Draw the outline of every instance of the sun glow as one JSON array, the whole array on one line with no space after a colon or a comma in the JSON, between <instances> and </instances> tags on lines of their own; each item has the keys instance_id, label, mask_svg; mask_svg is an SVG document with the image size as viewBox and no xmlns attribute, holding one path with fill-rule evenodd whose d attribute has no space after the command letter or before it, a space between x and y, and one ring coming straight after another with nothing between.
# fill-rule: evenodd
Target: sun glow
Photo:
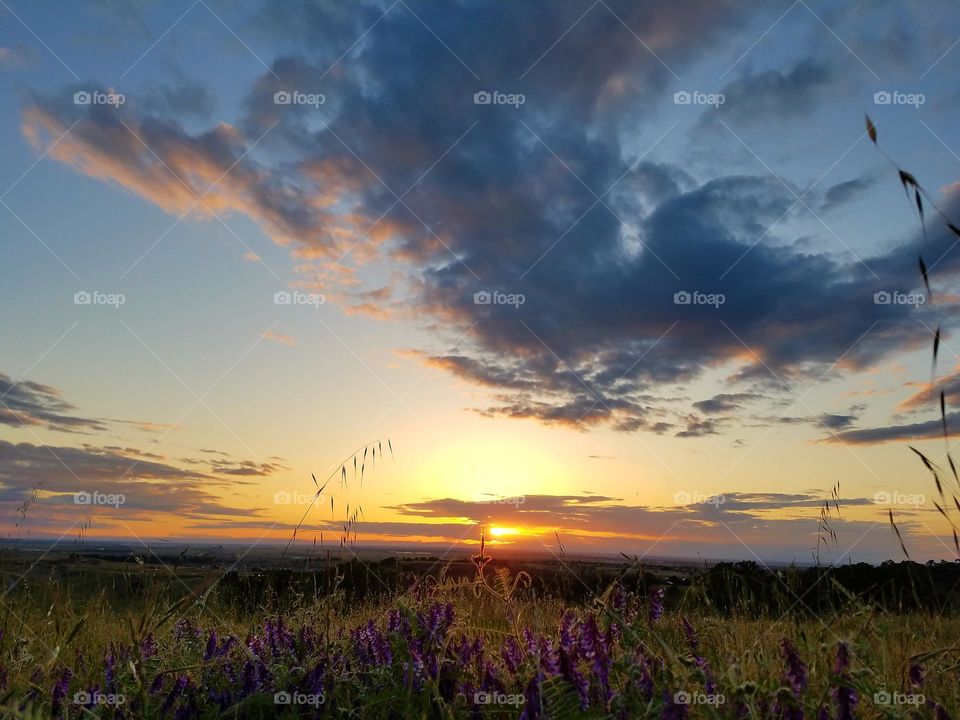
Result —
<instances>
[{"instance_id":1,"label":"sun glow","mask_svg":"<svg viewBox=\"0 0 960 720\"><path fill-rule=\"evenodd\" d=\"M494 526L487 529L490 535L495 538L499 538L519 534L519 531L515 528Z\"/></svg>"}]
</instances>

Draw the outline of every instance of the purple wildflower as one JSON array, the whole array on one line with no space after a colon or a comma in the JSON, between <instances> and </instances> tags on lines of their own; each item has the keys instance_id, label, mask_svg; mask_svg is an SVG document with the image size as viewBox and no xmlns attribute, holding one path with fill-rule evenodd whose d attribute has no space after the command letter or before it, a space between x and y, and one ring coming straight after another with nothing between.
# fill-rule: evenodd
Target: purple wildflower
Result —
<instances>
[{"instance_id":1,"label":"purple wildflower","mask_svg":"<svg viewBox=\"0 0 960 720\"><path fill-rule=\"evenodd\" d=\"M622 585L619 582L614 584L611 594L611 605L615 611L621 612L626 609L627 601L627 595Z\"/></svg>"},{"instance_id":2,"label":"purple wildflower","mask_svg":"<svg viewBox=\"0 0 960 720\"><path fill-rule=\"evenodd\" d=\"M176 625L174 631L175 641L180 642L184 640L194 640L201 637L202 633L200 628L193 625L189 619L183 617Z\"/></svg>"},{"instance_id":3,"label":"purple wildflower","mask_svg":"<svg viewBox=\"0 0 960 720\"><path fill-rule=\"evenodd\" d=\"M391 609L388 611L387 632L394 633L403 634L404 627L408 625L400 610L398 609Z\"/></svg>"},{"instance_id":4,"label":"purple wildflower","mask_svg":"<svg viewBox=\"0 0 960 720\"><path fill-rule=\"evenodd\" d=\"M327 668L326 661L320 660L311 671L306 674L300 684L301 691L307 694L319 694L324 691Z\"/></svg>"},{"instance_id":5,"label":"purple wildflower","mask_svg":"<svg viewBox=\"0 0 960 720\"><path fill-rule=\"evenodd\" d=\"M292 633L286 627L282 617L279 617L275 620L271 619L266 622L264 628L266 639L272 653L275 658L284 652L291 651L294 645Z\"/></svg>"},{"instance_id":6,"label":"purple wildflower","mask_svg":"<svg viewBox=\"0 0 960 720\"><path fill-rule=\"evenodd\" d=\"M794 645L788 639L782 638L780 644L781 654L786 665L786 670L784 676L784 681L791 690L795 697L799 697L807 686L807 667L803 661Z\"/></svg>"},{"instance_id":7,"label":"purple wildflower","mask_svg":"<svg viewBox=\"0 0 960 720\"><path fill-rule=\"evenodd\" d=\"M544 677L539 669L527 684L524 694L525 700L520 720L535 720L544 717L542 699L541 684Z\"/></svg>"},{"instance_id":8,"label":"purple wildflower","mask_svg":"<svg viewBox=\"0 0 960 720\"><path fill-rule=\"evenodd\" d=\"M161 714L167 713L177 700L182 697L190 684L190 678L184 675L176 677L170 692L164 701L161 706Z\"/></svg>"},{"instance_id":9,"label":"purple wildflower","mask_svg":"<svg viewBox=\"0 0 960 720\"><path fill-rule=\"evenodd\" d=\"M925 678L923 669L921 665L917 663L911 663L908 672L908 680L910 688L913 690L919 689L924 684Z\"/></svg>"},{"instance_id":10,"label":"purple wildflower","mask_svg":"<svg viewBox=\"0 0 960 720\"><path fill-rule=\"evenodd\" d=\"M531 630L525 627L521 633L528 655L535 656L538 654L538 650L536 640Z\"/></svg>"},{"instance_id":11,"label":"purple wildflower","mask_svg":"<svg viewBox=\"0 0 960 720\"><path fill-rule=\"evenodd\" d=\"M243 682L242 691L244 696L250 695L256 692L260 689L260 682L256 668L249 660L244 663L242 674L243 676Z\"/></svg>"},{"instance_id":12,"label":"purple wildflower","mask_svg":"<svg viewBox=\"0 0 960 720\"><path fill-rule=\"evenodd\" d=\"M63 710L63 700L67 697L73 674L69 668L66 668L60 678L53 687L51 701L52 705L51 710L53 716L59 716Z\"/></svg>"},{"instance_id":13,"label":"purple wildflower","mask_svg":"<svg viewBox=\"0 0 960 720\"><path fill-rule=\"evenodd\" d=\"M152 632L150 633L140 642L140 656L144 659L150 658L156 655L158 651L158 644Z\"/></svg>"},{"instance_id":14,"label":"purple wildflower","mask_svg":"<svg viewBox=\"0 0 960 720\"><path fill-rule=\"evenodd\" d=\"M561 649L566 652L575 655L577 650L575 634L575 630L577 625L577 615L572 611L566 611L562 617L559 632Z\"/></svg>"},{"instance_id":15,"label":"purple wildflower","mask_svg":"<svg viewBox=\"0 0 960 720\"><path fill-rule=\"evenodd\" d=\"M515 674L520 667L523 661L523 657L519 646L515 639L511 636L506 639L501 649L500 653L508 670L511 674Z\"/></svg>"},{"instance_id":16,"label":"purple wildflower","mask_svg":"<svg viewBox=\"0 0 960 720\"><path fill-rule=\"evenodd\" d=\"M579 669L577 661L576 646L572 646L565 648L561 647L559 658L560 662L560 673L569 683L575 687L580 698L581 709L586 710L589 705L589 691L590 685L589 681Z\"/></svg>"},{"instance_id":17,"label":"purple wildflower","mask_svg":"<svg viewBox=\"0 0 960 720\"><path fill-rule=\"evenodd\" d=\"M652 625L661 618L663 611L663 604L664 592L663 588L653 588L649 593L648 622Z\"/></svg>"},{"instance_id":18,"label":"purple wildflower","mask_svg":"<svg viewBox=\"0 0 960 720\"><path fill-rule=\"evenodd\" d=\"M211 629L206 647L203 658L204 663L209 662L214 657L218 643L217 635L215 630Z\"/></svg>"},{"instance_id":19,"label":"purple wildflower","mask_svg":"<svg viewBox=\"0 0 960 720\"><path fill-rule=\"evenodd\" d=\"M258 658L263 658L265 650L264 648L262 639L256 635L250 636L247 641L247 647L254 656Z\"/></svg>"},{"instance_id":20,"label":"purple wildflower","mask_svg":"<svg viewBox=\"0 0 960 720\"><path fill-rule=\"evenodd\" d=\"M644 700L648 701L652 698L655 686L654 680L650 671L650 661L644 650L646 649L642 646L635 649L633 661L635 666L639 668L640 672L636 680L637 686Z\"/></svg>"},{"instance_id":21,"label":"purple wildflower","mask_svg":"<svg viewBox=\"0 0 960 720\"><path fill-rule=\"evenodd\" d=\"M594 614L589 614L585 622L581 622L579 648L582 657L591 662L591 669L598 680L599 689L605 703L612 697L609 680L609 672L611 668L610 651L612 636L609 631L605 634L601 633Z\"/></svg>"},{"instance_id":22,"label":"purple wildflower","mask_svg":"<svg viewBox=\"0 0 960 720\"><path fill-rule=\"evenodd\" d=\"M591 660L595 657L598 648L601 642L599 629L594 615L590 614L584 622L581 622L580 629L579 649L583 657Z\"/></svg>"},{"instance_id":23,"label":"purple wildflower","mask_svg":"<svg viewBox=\"0 0 960 720\"><path fill-rule=\"evenodd\" d=\"M545 638L541 638L539 652L541 668L551 675L556 675L560 673L560 663L558 655L553 643Z\"/></svg>"},{"instance_id":24,"label":"purple wildflower","mask_svg":"<svg viewBox=\"0 0 960 720\"><path fill-rule=\"evenodd\" d=\"M355 654L360 662L364 665L387 666L392 663L392 651L384 636L375 625L371 619L366 626L359 627L351 632Z\"/></svg>"},{"instance_id":25,"label":"purple wildflower","mask_svg":"<svg viewBox=\"0 0 960 720\"><path fill-rule=\"evenodd\" d=\"M461 634L456 642L451 644L452 651L457 662L461 667L465 667L469 665L472 658L472 644L465 634Z\"/></svg>"},{"instance_id":26,"label":"purple wildflower","mask_svg":"<svg viewBox=\"0 0 960 720\"><path fill-rule=\"evenodd\" d=\"M849 647L846 642L838 642L834 672L838 684L834 691L834 695L838 710L837 720L853 720L853 712L858 703L858 696L856 691L850 684L849 668L850 664Z\"/></svg>"},{"instance_id":27,"label":"purple wildflower","mask_svg":"<svg viewBox=\"0 0 960 720\"><path fill-rule=\"evenodd\" d=\"M490 661L484 663L481 675L481 686L484 690L491 691L504 692L506 688L500 680L495 667Z\"/></svg>"},{"instance_id":28,"label":"purple wildflower","mask_svg":"<svg viewBox=\"0 0 960 720\"><path fill-rule=\"evenodd\" d=\"M115 679L116 657L113 645L111 642L110 650L105 658L104 664L105 668L104 672L105 676L105 688L108 693L112 693L116 692Z\"/></svg>"}]
</instances>

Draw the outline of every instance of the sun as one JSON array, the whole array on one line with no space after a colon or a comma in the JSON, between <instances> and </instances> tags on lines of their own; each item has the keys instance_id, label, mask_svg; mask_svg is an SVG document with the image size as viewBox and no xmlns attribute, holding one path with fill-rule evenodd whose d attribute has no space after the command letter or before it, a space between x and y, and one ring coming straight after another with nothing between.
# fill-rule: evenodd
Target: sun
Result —
<instances>
[{"instance_id":1,"label":"sun","mask_svg":"<svg viewBox=\"0 0 960 720\"><path fill-rule=\"evenodd\" d=\"M497 526L493 526L488 529L490 535L495 538L500 538L512 535L518 534L518 531L514 528Z\"/></svg>"}]
</instances>

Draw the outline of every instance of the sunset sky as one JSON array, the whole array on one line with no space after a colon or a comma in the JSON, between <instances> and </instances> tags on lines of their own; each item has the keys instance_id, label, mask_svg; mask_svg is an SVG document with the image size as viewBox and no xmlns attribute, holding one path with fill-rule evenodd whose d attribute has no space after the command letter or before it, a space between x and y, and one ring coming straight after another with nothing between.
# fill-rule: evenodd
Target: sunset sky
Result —
<instances>
[{"instance_id":1,"label":"sunset sky","mask_svg":"<svg viewBox=\"0 0 960 720\"><path fill-rule=\"evenodd\" d=\"M308 516L301 538L336 543L347 507L363 507L358 544L427 541L449 547L479 541L481 524L498 544L556 551L556 531L569 552L809 561L817 545L819 507L840 482L837 542L820 553L832 562L902 557L887 518L891 505L912 558L955 557L950 529L934 509L935 485L908 444L947 466L937 398L942 383L952 430L959 431L960 368L955 337L960 246L929 206L926 235L889 159L913 173L946 215L960 225L960 16L954 3L721 2L442 2L438 0L339 2L87 2L0 0L0 243L0 508L4 538L93 538L286 542L318 480L335 473L333 515L327 495ZM364 443L380 440L384 451L360 479L339 483L339 464ZM943 327L936 388L931 386L931 343L937 325ZM917 266L923 254L934 295L927 298ZM864 113L877 125L878 147L867 136ZM76 504L76 493L100 494L92 504ZM109 494L123 494L123 504L97 504Z\"/></svg>"}]
</instances>

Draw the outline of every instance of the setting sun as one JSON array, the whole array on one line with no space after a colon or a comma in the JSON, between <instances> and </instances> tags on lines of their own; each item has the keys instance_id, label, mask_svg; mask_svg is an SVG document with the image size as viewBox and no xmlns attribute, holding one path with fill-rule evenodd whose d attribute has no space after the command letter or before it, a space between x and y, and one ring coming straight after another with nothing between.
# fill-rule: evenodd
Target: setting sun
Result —
<instances>
[{"instance_id":1,"label":"setting sun","mask_svg":"<svg viewBox=\"0 0 960 720\"><path fill-rule=\"evenodd\" d=\"M490 535L495 538L499 538L519 534L519 531L515 528L494 526L487 529Z\"/></svg>"}]
</instances>

